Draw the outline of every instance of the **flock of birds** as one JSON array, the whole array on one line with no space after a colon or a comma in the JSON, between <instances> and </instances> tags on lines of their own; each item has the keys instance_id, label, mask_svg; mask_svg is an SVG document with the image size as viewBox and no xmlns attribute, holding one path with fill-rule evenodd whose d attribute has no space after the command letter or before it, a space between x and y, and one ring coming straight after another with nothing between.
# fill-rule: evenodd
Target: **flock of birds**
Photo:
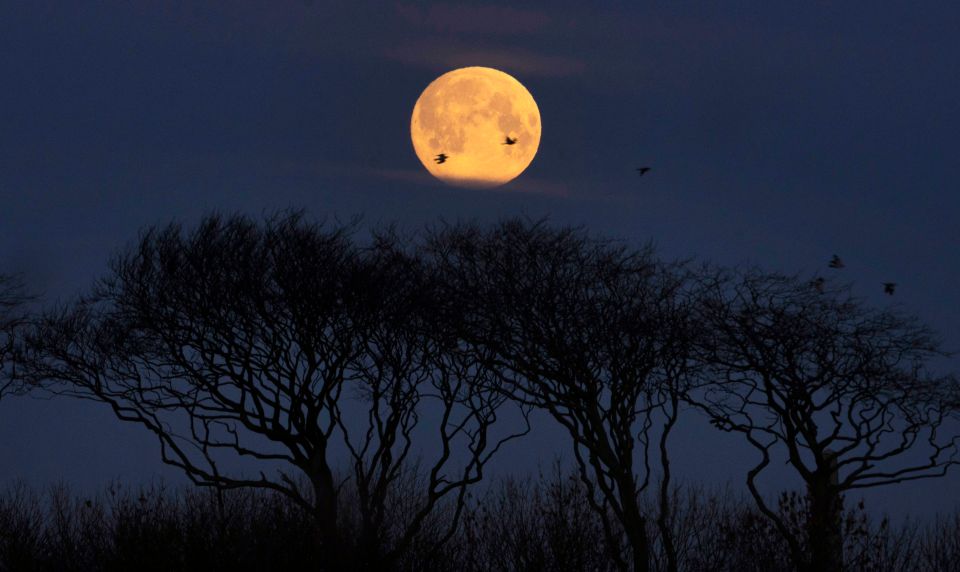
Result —
<instances>
[{"instance_id":1,"label":"flock of birds","mask_svg":"<svg viewBox=\"0 0 960 572\"><path fill-rule=\"evenodd\" d=\"M838 255L834 254L828 263L828 267L836 270L845 268L844 262ZM817 277L811 281L811 285L819 292L824 292L826 281L824 277ZM883 292L888 295L892 296L895 292L897 285L895 282L883 282ZM443 164L451 157L444 153L440 153L433 158L437 164ZM648 166L643 166L635 168L641 178L653 169ZM501 145L513 145L517 143L518 138L507 135Z\"/></svg>"},{"instance_id":2,"label":"flock of birds","mask_svg":"<svg viewBox=\"0 0 960 572\"><path fill-rule=\"evenodd\" d=\"M841 258L838 255L834 254L828 263L828 267L832 269L841 269L845 268L845 264ZM820 292L824 291L826 280L822 277L818 277L811 281L811 285ZM883 282L883 292L888 295L892 296L895 292L897 283L893 282Z\"/></svg>"},{"instance_id":3,"label":"flock of birds","mask_svg":"<svg viewBox=\"0 0 960 572\"><path fill-rule=\"evenodd\" d=\"M444 153L440 153L434 157L434 161L438 164L442 164L446 162L450 157L450 156ZM504 139L504 141L500 144L505 145L513 145L517 143L518 139L517 137L511 138L508 134Z\"/></svg>"},{"instance_id":4,"label":"flock of birds","mask_svg":"<svg viewBox=\"0 0 960 572\"><path fill-rule=\"evenodd\" d=\"M443 152L434 156L434 161L438 164L443 164L451 157ZM509 135L505 135L501 145L514 145L518 142L518 137L510 137ZM636 170L639 174L640 177L650 172L652 168L648 166L636 167Z\"/></svg>"},{"instance_id":5,"label":"flock of birds","mask_svg":"<svg viewBox=\"0 0 960 572\"><path fill-rule=\"evenodd\" d=\"M451 157L443 152L434 156L434 161L438 164L443 164ZM518 140L517 136L512 138L508 135L506 135L501 145L515 145ZM651 167L645 166L637 167L636 170L639 174L640 177L651 171Z\"/></svg>"}]
</instances>

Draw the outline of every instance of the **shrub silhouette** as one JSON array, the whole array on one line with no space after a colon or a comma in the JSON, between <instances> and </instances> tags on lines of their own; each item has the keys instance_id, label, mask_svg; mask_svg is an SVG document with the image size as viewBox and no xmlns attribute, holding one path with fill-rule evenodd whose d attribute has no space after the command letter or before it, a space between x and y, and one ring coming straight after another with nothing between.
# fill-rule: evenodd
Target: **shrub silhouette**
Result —
<instances>
[{"instance_id":1,"label":"shrub silhouette","mask_svg":"<svg viewBox=\"0 0 960 572\"><path fill-rule=\"evenodd\" d=\"M219 493L211 489L171 488L161 485L128 487L115 482L93 496L77 495L61 484L40 492L19 481L0 492L0 570L47 572L144 570L148 571L314 569L323 558L310 533L310 515L286 497L272 491L241 489ZM424 528L425 539L412 547L396 565L396 570L433 572L530 571L608 571L618 566L605 547L602 524L585 497L587 491L577 474L556 467L529 480L510 477L495 481L470 500L456 536L437 553L431 534L444 534L443 522ZM682 571L769 572L794 570L788 546L779 537L772 523L753 506L752 500L725 489L713 490L691 487L673 489L675 512L674 529ZM861 502L844 514L846 569L865 572L917 571L950 572L960 557L960 509L922 524L911 520L895 526L886 519L874 520ZM804 526L805 496L796 492L781 495L777 512L800 533ZM665 570L657 534L652 531L653 547L661 556L652 560L654 570ZM345 504L347 519L359 517Z\"/></svg>"}]
</instances>

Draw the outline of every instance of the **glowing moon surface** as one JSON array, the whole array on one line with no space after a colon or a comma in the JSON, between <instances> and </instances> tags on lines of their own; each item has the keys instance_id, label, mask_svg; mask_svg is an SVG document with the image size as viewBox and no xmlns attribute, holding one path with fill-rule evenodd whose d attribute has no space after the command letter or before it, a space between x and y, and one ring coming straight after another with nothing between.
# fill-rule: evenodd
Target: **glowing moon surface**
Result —
<instances>
[{"instance_id":1,"label":"glowing moon surface","mask_svg":"<svg viewBox=\"0 0 960 572\"><path fill-rule=\"evenodd\" d=\"M532 96L520 82L506 73L488 67L466 67L447 72L428 85L415 104L411 120L411 136L415 152L426 169L437 178L452 185L473 188L489 188L505 184L522 173L532 161L538 149L541 133L540 112Z\"/></svg>"}]
</instances>

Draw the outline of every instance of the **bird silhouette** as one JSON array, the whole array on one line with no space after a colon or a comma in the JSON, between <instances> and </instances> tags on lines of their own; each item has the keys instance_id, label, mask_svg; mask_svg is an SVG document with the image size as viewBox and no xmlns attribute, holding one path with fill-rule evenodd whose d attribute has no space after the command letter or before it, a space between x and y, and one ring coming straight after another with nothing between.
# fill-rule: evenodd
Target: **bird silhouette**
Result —
<instances>
[{"instance_id":1,"label":"bird silhouette","mask_svg":"<svg viewBox=\"0 0 960 572\"><path fill-rule=\"evenodd\" d=\"M897 284L892 282L885 282L883 283L884 289L884 293L891 296L894 294L895 290Z\"/></svg>"},{"instance_id":2,"label":"bird silhouette","mask_svg":"<svg viewBox=\"0 0 960 572\"><path fill-rule=\"evenodd\" d=\"M838 255L834 254L831 259L828 265L830 268L837 269L841 269L845 267L845 265L841 258Z\"/></svg>"},{"instance_id":3,"label":"bird silhouette","mask_svg":"<svg viewBox=\"0 0 960 572\"><path fill-rule=\"evenodd\" d=\"M825 279L822 277L818 277L810 282L810 285L815 288L818 292L823 293L825 285Z\"/></svg>"},{"instance_id":4,"label":"bird silhouette","mask_svg":"<svg viewBox=\"0 0 960 572\"><path fill-rule=\"evenodd\" d=\"M640 167L636 169L639 173L640 177L646 174L647 172L651 171L651 167Z\"/></svg>"},{"instance_id":5,"label":"bird silhouette","mask_svg":"<svg viewBox=\"0 0 960 572\"><path fill-rule=\"evenodd\" d=\"M512 138L508 136L505 136L505 141L501 144L506 145L513 145L517 142L518 138Z\"/></svg>"},{"instance_id":6,"label":"bird silhouette","mask_svg":"<svg viewBox=\"0 0 960 572\"><path fill-rule=\"evenodd\" d=\"M437 155L434 159L437 164L440 164L445 163L448 158L448 155L447 155L443 153Z\"/></svg>"}]
</instances>

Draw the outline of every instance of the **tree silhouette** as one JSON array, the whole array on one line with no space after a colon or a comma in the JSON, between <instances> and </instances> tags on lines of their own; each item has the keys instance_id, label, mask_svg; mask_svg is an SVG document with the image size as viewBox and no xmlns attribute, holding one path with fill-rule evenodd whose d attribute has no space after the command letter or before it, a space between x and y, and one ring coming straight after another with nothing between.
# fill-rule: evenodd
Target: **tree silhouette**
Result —
<instances>
[{"instance_id":1,"label":"tree silhouette","mask_svg":"<svg viewBox=\"0 0 960 572\"><path fill-rule=\"evenodd\" d=\"M485 228L469 223L430 228L415 241L388 229L359 238L358 224L311 224L294 212L257 222L243 216L208 216L189 231L176 224L145 231L136 244L120 252L89 294L72 303L27 317L20 283L0 276L0 392L26 387L108 404L119 419L140 424L158 438L162 459L223 500L248 488L298 508L311 524L312 545L300 554L322 553L326 570L479 569L495 561L533 569L573 566L642 570L714 566L732 570L795 567L805 571L837 571L879 554L842 504L848 491L944 475L957 460L960 380L934 371L944 352L929 328L892 310L868 308L843 288L755 270L717 271L661 261L649 247L637 249L541 221L513 219ZM698 408L719 430L741 434L761 457L745 476L756 509L731 509L724 515L681 498L672 482L668 443L683 404ZM546 413L563 427L573 442L575 479L549 489L551 501L533 500L532 512L510 514L519 488L488 507L470 504L467 494L505 443L527 434L532 409ZM792 492L771 508L759 492L758 480L780 452L806 486L805 497ZM485 538L471 565L449 544ZM575 540L571 514L588 521L589 534ZM713 558L710 547L732 545L731 555ZM510 539L511 523L531 528ZM760 547L774 529L782 538Z\"/></svg>"},{"instance_id":2,"label":"tree silhouette","mask_svg":"<svg viewBox=\"0 0 960 572\"><path fill-rule=\"evenodd\" d=\"M635 570L649 570L650 549L647 531L649 517L640 507L638 496L651 482L651 441L657 434L652 428L658 417L665 421L659 432L664 492L670 487L666 441L677 415L676 389L690 368L691 324L683 291L686 277L678 269L658 262L650 249L633 250L591 237L576 229L552 228L541 221L510 220L488 229L465 225L436 228L427 241L429 252L447 288L442 297L461 322L463 336L494 363L499 375L499 389L516 401L546 411L564 427L573 441L576 461L597 513L602 516L606 538L621 569L628 565L620 555L620 532L626 537ZM662 495L660 524L670 556L667 495ZM676 554L671 555L671 568L676 568Z\"/></svg>"},{"instance_id":3,"label":"tree silhouette","mask_svg":"<svg viewBox=\"0 0 960 572\"><path fill-rule=\"evenodd\" d=\"M698 318L708 335L700 338L705 375L700 389L688 394L690 402L707 414L713 424L721 430L741 433L762 457L747 473L747 485L760 510L772 520L790 545L795 564L803 570L836 571L843 569L840 518L843 492L940 476L956 461L957 436L945 435L948 417L957 413L958 380L932 374L930 364L943 353L930 329L892 311L866 308L845 289L823 290L797 278L750 270L735 274L720 274L710 279ZM770 463L775 446L785 447L789 464L807 486L806 539L797 539L780 516L766 505L756 486L757 479Z\"/></svg>"},{"instance_id":4,"label":"tree silhouette","mask_svg":"<svg viewBox=\"0 0 960 572\"><path fill-rule=\"evenodd\" d=\"M347 565L337 508L342 484L335 478L331 449L337 445L348 450L361 519L355 566L387 569L411 544L433 510L446 498L455 506L444 543L457 525L467 487L482 479L484 466L506 441L526 431L501 436L491 431L504 398L476 381L489 373L469 354L460 351L433 309L436 290L429 277L388 232L362 247L353 240L351 224L326 227L306 223L298 213L270 218L262 225L243 217L208 216L190 233L175 225L145 232L136 247L120 254L89 297L41 318L29 337L24 362L34 380L46 382L52 391L109 404L118 418L145 426L159 439L163 461L183 470L195 484L226 489L256 487L284 493L313 517L330 568ZM440 419L429 428L438 444L418 490L396 493L413 450L411 437L427 406ZM227 467L238 458L253 459L262 467L256 477ZM407 506L400 519L390 518L390 502L402 502Z\"/></svg>"},{"instance_id":5,"label":"tree silhouette","mask_svg":"<svg viewBox=\"0 0 960 572\"><path fill-rule=\"evenodd\" d=\"M11 364L15 346L15 335L24 324L26 319L23 310L24 303L28 300L21 282L12 276L6 275L0 275L0 398L6 393L17 391L20 387L17 377Z\"/></svg>"}]
</instances>

